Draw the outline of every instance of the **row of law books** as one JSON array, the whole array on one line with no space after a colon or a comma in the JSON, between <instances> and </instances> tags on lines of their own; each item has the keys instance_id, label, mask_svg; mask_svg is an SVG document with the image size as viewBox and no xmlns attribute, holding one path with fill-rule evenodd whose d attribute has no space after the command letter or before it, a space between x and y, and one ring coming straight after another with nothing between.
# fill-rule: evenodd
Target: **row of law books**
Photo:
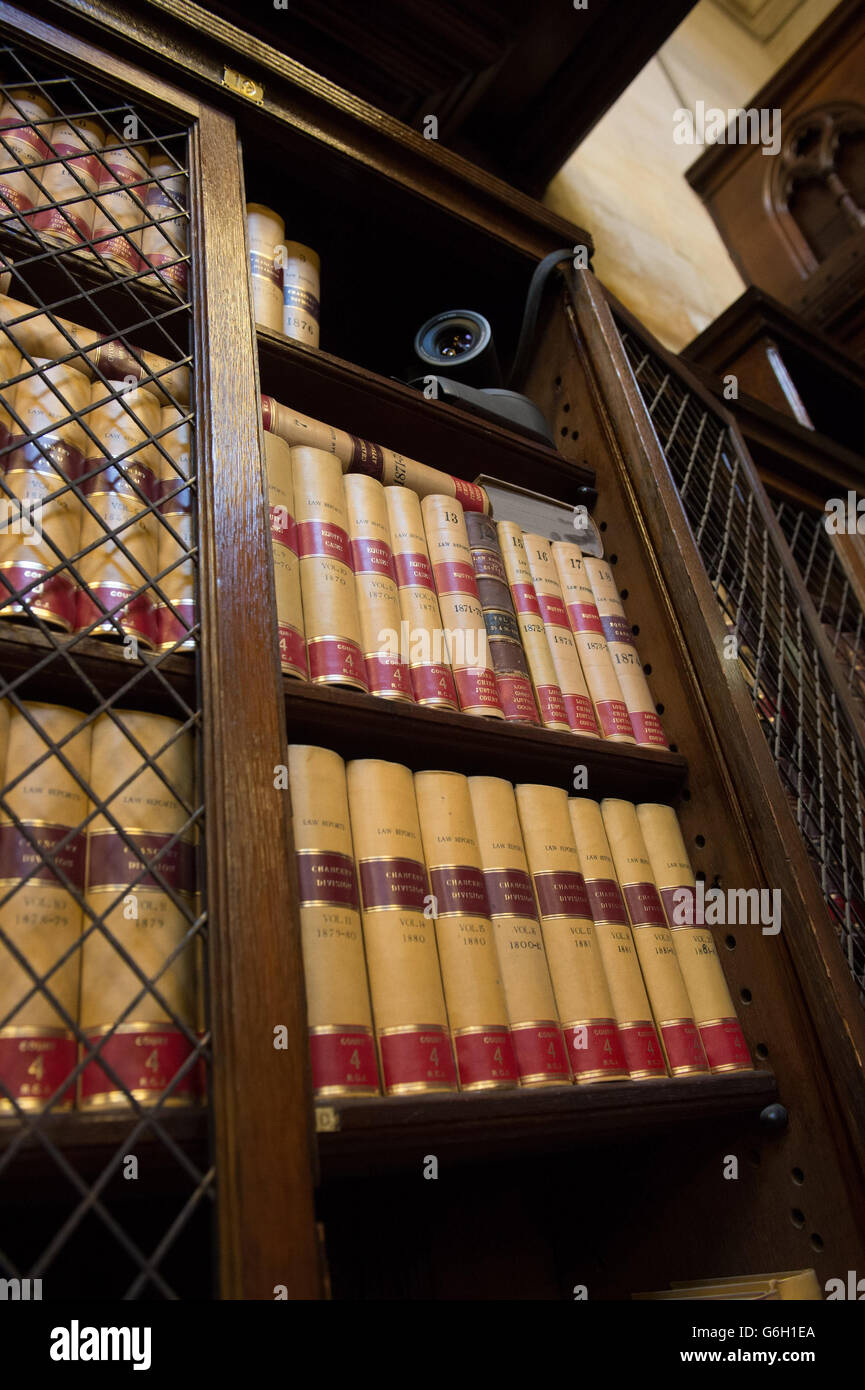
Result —
<instances>
[{"instance_id":1,"label":"row of law books","mask_svg":"<svg viewBox=\"0 0 865 1390\"><path fill-rule=\"evenodd\" d=\"M40 1110L102 1109L129 1104L128 1094L142 1104L184 1105L200 1097L200 976L197 941L189 931L196 917L195 772L193 736L177 719L125 709L102 712L90 722L80 710L39 702L0 701L0 1116Z\"/></svg>"},{"instance_id":2,"label":"row of law books","mask_svg":"<svg viewBox=\"0 0 865 1390\"><path fill-rule=\"evenodd\" d=\"M66 631L118 638L133 636L148 648L161 651L193 644L189 633L195 622L190 451L187 370L119 343L103 343L97 334L33 310L3 295L0 310L5 328L0 340L0 472L2 483L0 534L0 617L37 620Z\"/></svg>"},{"instance_id":3,"label":"row of law books","mask_svg":"<svg viewBox=\"0 0 865 1390\"><path fill-rule=\"evenodd\" d=\"M313 1084L317 1098L636 1080L750 1069L752 1064L711 934L695 915L674 907L694 894L695 882L675 811L666 805L570 797L559 787L432 770L413 773L404 765L370 758L345 763L334 750L293 744L288 761L296 855Z\"/></svg>"},{"instance_id":4,"label":"row of law books","mask_svg":"<svg viewBox=\"0 0 865 1390\"><path fill-rule=\"evenodd\" d=\"M383 697L644 746L668 747L609 563L569 541L554 541L489 516L485 490L291 411L266 397L263 411L281 662L284 673L314 682L345 685Z\"/></svg>"},{"instance_id":5,"label":"row of law books","mask_svg":"<svg viewBox=\"0 0 865 1390\"><path fill-rule=\"evenodd\" d=\"M0 221L12 231L28 229L62 248L75 248L125 273L141 275L142 283L165 284L184 291L187 278L188 219L186 212L186 175L164 143L126 139L94 112L61 113L50 96L38 87L14 86L6 88L0 101Z\"/></svg>"},{"instance_id":6,"label":"row of law books","mask_svg":"<svg viewBox=\"0 0 865 1390\"><path fill-rule=\"evenodd\" d=\"M823 1296L815 1270L804 1270L766 1274L729 1276L686 1282L672 1282L669 1289L655 1292L632 1294L634 1300L670 1301L822 1301Z\"/></svg>"}]
</instances>

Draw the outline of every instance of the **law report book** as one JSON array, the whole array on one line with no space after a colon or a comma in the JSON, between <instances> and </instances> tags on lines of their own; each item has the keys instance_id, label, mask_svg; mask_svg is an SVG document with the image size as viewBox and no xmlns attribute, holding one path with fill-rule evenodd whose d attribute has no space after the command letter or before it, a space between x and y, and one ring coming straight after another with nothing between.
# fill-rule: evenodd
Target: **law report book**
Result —
<instances>
[{"instance_id":1,"label":"law report book","mask_svg":"<svg viewBox=\"0 0 865 1390\"><path fill-rule=\"evenodd\" d=\"M533 784L521 784L516 787L516 799L529 868L538 905L552 982L571 1066L577 1082L629 1079L629 1072L614 1013L614 1009L583 878L581 874L567 804L567 794L562 788Z\"/></svg>"},{"instance_id":2,"label":"law report book","mask_svg":"<svg viewBox=\"0 0 865 1390\"><path fill-rule=\"evenodd\" d=\"M527 864L513 786L502 778L477 776L468 779L475 826L513 1041L522 1086L568 1084L571 1079L538 914Z\"/></svg>"},{"instance_id":3,"label":"law report book","mask_svg":"<svg viewBox=\"0 0 865 1390\"><path fill-rule=\"evenodd\" d=\"M417 703L452 710L458 709L457 694L442 626L442 621L426 539L419 496L409 488L388 485L384 490L397 581L400 610L400 640L409 664L412 690Z\"/></svg>"},{"instance_id":4,"label":"law report book","mask_svg":"<svg viewBox=\"0 0 865 1390\"><path fill-rule=\"evenodd\" d=\"M673 943L710 1067L713 1072L752 1070L753 1065L709 927L704 924L696 907L696 882L675 810L666 804L642 803L635 809L654 876L671 930Z\"/></svg>"},{"instance_id":5,"label":"law report book","mask_svg":"<svg viewBox=\"0 0 865 1390\"><path fill-rule=\"evenodd\" d=\"M305 745L290 745L287 753L299 894L301 934L313 1087L316 1098L343 1095L376 1095L380 1088L350 820L345 766L340 755L329 749Z\"/></svg>"},{"instance_id":6,"label":"law report book","mask_svg":"<svg viewBox=\"0 0 865 1390\"><path fill-rule=\"evenodd\" d=\"M297 447L291 449L302 602L310 679L313 683L346 685L368 693L369 685L364 657L341 466L335 456L317 448Z\"/></svg>"},{"instance_id":7,"label":"law report book","mask_svg":"<svg viewBox=\"0 0 865 1390\"><path fill-rule=\"evenodd\" d=\"M375 759L350 761L347 772L350 817L360 885L362 915L374 1019L385 1094L400 1095L458 1089L457 1077L430 898L412 772L403 765Z\"/></svg>"},{"instance_id":8,"label":"law report book","mask_svg":"<svg viewBox=\"0 0 865 1390\"><path fill-rule=\"evenodd\" d=\"M657 1032L627 914L605 832L600 806L596 801L581 797L569 799L568 805L580 869L582 873L624 1052L632 1080L643 1080L667 1076L664 1053Z\"/></svg>"},{"instance_id":9,"label":"law report book","mask_svg":"<svg viewBox=\"0 0 865 1390\"><path fill-rule=\"evenodd\" d=\"M632 630L627 618L609 562L584 554L583 563L594 597L604 634L637 742L640 746L669 747L634 643Z\"/></svg>"},{"instance_id":10,"label":"law report book","mask_svg":"<svg viewBox=\"0 0 865 1390\"><path fill-rule=\"evenodd\" d=\"M562 591L562 596L588 690L593 703L599 726L604 737L612 741L632 744L636 741L628 712L610 655L591 587L587 580L581 549L572 542L552 542L550 547Z\"/></svg>"},{"instance_id":11,"label":"law report book","mask_svg":"<svg viewBox=\"0 0 865 1390\"><path fill-rule=\"evenodd\" d=\"M505 995L467 779L461 773L426 771L416 773L414 778L423 847L429 875L446 1002L453 1035L461 1090L485 1090L509 1088L518 1084L518 1064L511 1035Z\"/></svg>"},{"instance_id":12,"label":"law report book","mask_svg":"<svg viewBox=\"0 0 865 1390\"><path fill-rule=\"evenodd\" d=\"M402 620L384 489L379 482L362 474L346 474L343 481L362 642L370 693L386 699L414 702L409 667L401 650L400 633Z\"/></svg>"},{"instance_id":13,"label":"law report book","mask_svg":"<svg viewBox=\"0 0 865 1390\"><path fill-rule=\"evenodd\" d=\"M534 533L524 533L523 539L538 602L552 656L558 684L561 690L571 731L598 737L599 731L592 701L589 695L579 656L566 611L550 543L546 538Z\"/></svg>"},{"instance_id":14,"label":"law report book","mask_svg":"<svg viewBox=\"0 0 865 1390\"><path fill-rule=\"evenodd\" d=\"M264 438L272 553L273 554L280 662L283 673L305 680L308 672L301 590L301 580L295 512L293 463L289 446L275 434L265 431Z\"/></svg>"},{"instance_id":15,"label":"law report book","mask_svg":"<svg viewBox=\"0 0 865 1390\"><path fill-rule=\"evenodd\" d=\"M570 730L567 713L558 681L529 564L521 528L516 522L504 520L497 523L497 531L503 563L517 616L517 622L538 707L544 727L565 732Z\"/></svg>"},{"instance_id":16,"label":"law report book","mask_svg":"<svg viewBox=\"0 0 865 1390\"><path fill-rule=\"evenodd\" d=\"M482 606L488 646L492 657L505 716L509 721L536 725L540 722L516 614L503 562L495 524L491 518L481 513L465 512L465 520L480 601Z\"/></svg>"},{"instance_id":17,"label":"law report book","mask_svg":"<svg viewBox=\"0 0 865 1390\"><path fill-rule=\"evenodd\" d=\"M627 908L646 989L671 1073L675 1076L709 1072L708 1064L674 945L654 879L634 804L623 800L608 798L600 803L604 825L617 876Z\"/></svg>"},{"instance_id":18,"label":"law report book","mask_svg":"<svg viewBox=\"0 0 865 1390\"><path fill-rule=\"evenodd\" d=\"M20 710L4 700L0 704L0 737L3 754L0 782L7 787L0 815L0 923L4 936L39 975L49 977L53 1003L41 989L34 992L32 978L6 944L0 939L0 1058L0 1115L16 1113L14 1102L23 1111L42 1110L56 1093L53 1110L69 1110L74 1102L74 1086L62 1087L78 1061L74 1025L77 1021L80 977L80 952L75 947L82 933L83 915L78 896L85 889L86 839L81 827L88 813L88 798L78 778L86 784L90 774L91 728L80 711L28 700ZM31 874L39 846L48 855ZM65 763L49 746L62 744Z\"/></svg>"},{"instance_id":19,"label":"law report book","mask_svg":"<svg viewBox=\"0 0 865 1390\"><path fill-rule=\"evenodd\" d=\"M503 719L504 715L475 576L463 509L455 500L443 495L431 495L423 498L421 508L442 620L461 710L474 715Z\"/></svg>"}]
</instances>

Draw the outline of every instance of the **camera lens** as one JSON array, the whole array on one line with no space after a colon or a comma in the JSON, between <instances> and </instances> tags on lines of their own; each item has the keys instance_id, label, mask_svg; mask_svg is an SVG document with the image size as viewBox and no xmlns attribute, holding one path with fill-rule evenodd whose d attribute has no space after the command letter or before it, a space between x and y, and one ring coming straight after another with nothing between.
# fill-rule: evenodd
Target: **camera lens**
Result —
<instances>
[{"instance_id":1,"label":"camera lens","mask_svg":"<svg viewBox=\"0 0 865 1390\"><path fill-rule=\"evenodd\" d=\"M452 358L462 355L474 345L475 339L474 335L470 330L462 328L456 328L452 330L446 330L438 335L435 341L435 350L441 357Z\"/></svg>"},{"instance_id":2,"label":"camera lens","mask_svg":"<svg viewBox=\"0 0 865 1390\"><path fill-rule=\"evenodd\" d=\"M425 322L415 335L414 346L415 354L425 374L429 374L430 369L439 374L479 387L497 386L501 379L489 322L483 315L473 310L454 310L438 314Z\"/></svg>"}]
</instances>

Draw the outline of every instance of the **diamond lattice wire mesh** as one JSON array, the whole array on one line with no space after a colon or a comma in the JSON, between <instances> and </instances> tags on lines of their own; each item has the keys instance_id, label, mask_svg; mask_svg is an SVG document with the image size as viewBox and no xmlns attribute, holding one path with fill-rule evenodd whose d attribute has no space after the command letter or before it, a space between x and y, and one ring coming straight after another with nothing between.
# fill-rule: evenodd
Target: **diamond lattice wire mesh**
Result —
<instances>
[{"instance_id":1,"label":"diamond lattice wire mesh","mask_svg":"<svg viewBox=\"0 0 865 1390\"><path fill-rule=\"evenodd\" d=\"M865 989L865 770L852 724L839 704L833 680L812 637L780 551L760 514L754 487L724 421L632 331L620 328L624 347L677 488L702 559L729 632L737 637L739 664L749 686L760 723L816 871L846 959L861 992Z\"/></svg>"},{"instance_id":2,"label":"diamond lattice wire mesh","mask_svg":"<svg viewBox=\"0 0 865 1390\"><path fill-rule=\"evenodd\" d=\"M838 553L826 528L826 514L779 499L774 501L776 515L815 607L824 631L847 678L852 693L865 720L865 617Z\"/></svg>"},{"instance_id":3,"label":"diamond lattice wire mesh","mask_svg":"<svg viewBox=\"0 0 865 1390\"><path fill-rule=\"evenodd\" d=\"M207 1297L213 1176L202 1119L209 1045L202 994L207 921L202 902L203 822L199 752L196 490L189 251L187 130L15 46L0 47L0 709L0 1185L8 1205L0 1225L0 1278L42 1279L44 1297L78 1294L134 1298Z\"/></svg>"}]
</instances>

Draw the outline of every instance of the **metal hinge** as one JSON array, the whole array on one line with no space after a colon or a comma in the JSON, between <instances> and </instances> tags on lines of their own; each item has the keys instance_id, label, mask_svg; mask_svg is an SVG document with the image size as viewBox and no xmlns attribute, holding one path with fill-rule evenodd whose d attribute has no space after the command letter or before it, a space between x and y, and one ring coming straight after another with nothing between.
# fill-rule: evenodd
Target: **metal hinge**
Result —
<instances>
[{"instance_id":1,"label":"metal hinge","mask_svg":"<svg viewBox=\"0 0 865 1390\"><path fill-rule=\"evenodd\" d=\"M258 105L263 105L264 91L263 85L255 80L244 75L225 65L222 80L223 84L233 91Z\"/></svg>"}]
</instances>

